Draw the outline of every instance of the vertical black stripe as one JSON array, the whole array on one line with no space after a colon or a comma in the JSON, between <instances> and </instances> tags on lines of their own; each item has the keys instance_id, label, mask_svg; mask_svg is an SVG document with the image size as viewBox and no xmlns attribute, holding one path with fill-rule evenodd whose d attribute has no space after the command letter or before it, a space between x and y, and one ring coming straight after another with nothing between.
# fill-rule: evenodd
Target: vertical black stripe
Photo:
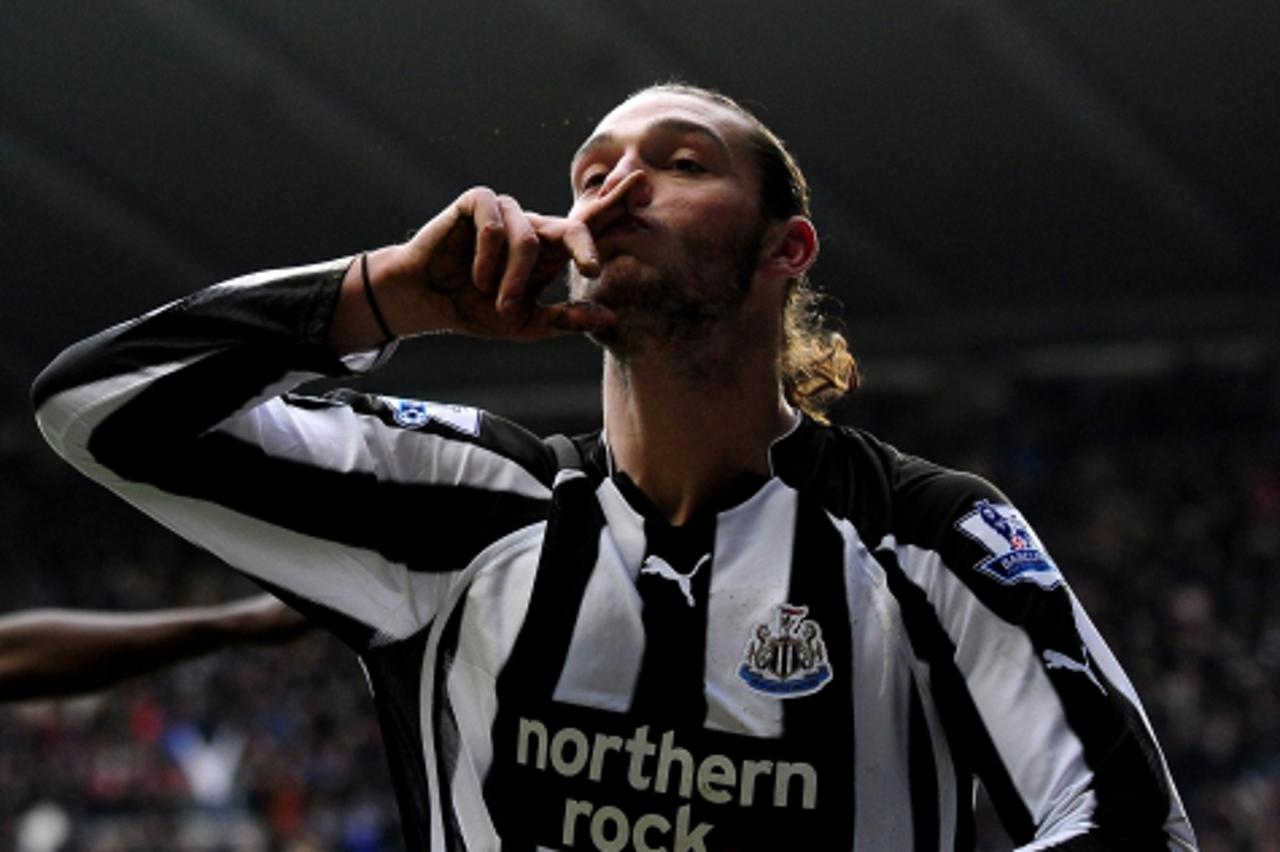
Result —
<instances>
[{"instance_id":1,"label":"vertical black stripe","mask_svg":"<svg viewBox=\"0 0 1280 852\"><path fill-rule=\"evenodd\" d=\"M938 778L932 739L923 710L922 700L917 686L913 679L910 684L908 727L908 760L914 847L917 852L932 852L941 848L939 808L940 804Z\"/></svg>"},{"instance_id":2,"label":"vertical black stripe","mask_svg":"<svg viewBox=\"0 0 1280 852\"><path fill-rule=\"evenodd\" d=\"M246 574L258 585L282 601L331 633L358 654L363 652L378 634L376 629L362 622L266 580Z\"/></svg>"},{"instance_id":3,"label":"vertical black stripe","mask_svg":"<svg viewBox=\"0 0 1280 852\"><path fill-rule=\"evenodd\" d=\"M1082 745L1085 761L1094 774L1092 785L1097 803L1091 820L1104 835L1119 838L1134 849L1166 843L1164 827L1171 805L1170 780L1162 764L1155 742L1135 705L1107 678L1097 661L1084 648L1084 641L1077 630L1073 602L1064 588L1045 595L1036 622L1027 628L1038 657L1049 651L1063 653L1085 665L1097 682L1078 670L1048 669L1046 674L1060 700L1067 723Z\"/></svg>"},{"instance_id":4,"label":"vertical black stripe","mask_svg":"<svg viewBox=\"0 0 1280 852\"><path fill-rule=\"evenodd\" d=\"M977 838L976 816L974 810L975 797L976 793L973 772L955 758L953 749L953 762L955 769L955 822L956 826L954 847L955 852L972 852L976 848Z\"/></svg>"},{"instance_id":5,"label":"vertical black stripe","mask_svg":"<svg viewBox=\"0 0 1280 852\"><path fill-rule=\"evenodd\" d=\"M595 498L591 482L584 476L568 480L555 490L527 613L511 653L498 678L498 698L517 694L526 698L550 701L560 675L570 644L587 585L597 560L600 532L606 522Z\"/></svg>"},{"instance_id":6,"label":"vertical black stripe","mask_svg":"<svg viewBox=\"0 0 1280 852\"><path fill-rule=\"evenodd\" d=\"M448 691L448 680L456 655L461 625L466 607L466 596L464 593L446 623L437 646L434 682L434 704L432 717L435 721L434 739L437 777L445 844L447 852L466 852L466 843L460 828L454 803L452 783L456 770L461 738L451 698Z\"/></svg>"},{"instance_id":7,"label":"vertical black stripe","mask_svg":"<svg viewBox=\"0 0 1280 852\"><path fill-rule=\"evenodd\" d=\"M426 646L431 628L430 624L416 634L402 641L371 649L362 655L373 696L401 819L406 848L412 850L431 849L428 774L425 764L420 710L421 676Z\"/></svg>"},{"instance_id":8,"label":"vertical black stripe","mask_svg":"<svg viewBox=\"0 0 1280 852\"><path fill-rule=\"evenodd\" d=\"M852 630L849 610L844 539L815 496L801 494L797 507L788 604L808 607L807 619L820 627L833 677L818 693L785 700L783 720L785 738L800 745L800 753L811 755L818 770L818 806L824 849L853 849L856 816L854 719Z\"/></svg>"},{"instance_id":9,"label":"vertical black stripe","mask_svg":"<svg viewBox=\"0 0 1280 852\"><path fill-rule=\"evenodd\" d=\"M646 557L635 585L641 597L645 647L630 712L650 722L677 727L700 729L706 719L705 672L708 602L715 536L715 517L698 520L688 527L673 528L660 518L645 519ZM688 577L689 598L676 579L645 571L658 563Z\"/></svg>"},{"instance_id":10,"label":"vertical black stripe","mask_svg":"<svg viewBox=\"0 0 1280 852\"><path fill-rule=\"evenodd\" d=\"M517 741L521 719L546 721L553 717L552 700L570 645L590 576L598 558L600 532L606 522L595 497L593 481L583 475L564 480L553 492L551 509L527 613L509 657L498 676L496 686L497 710L492 733L494 761L484 785L484 797L506 852L533 850L538 844L556 846L552 839L541 840L536 832L546 834L556 827L549 822L564 810L564 804L529 766L516 763Z\"/></svg>"},{"instance_id":11,"label":"vertical black stripe","mask_svg":"<svg viewBox=\"0 0 1280 852\"><path fill-rule=\"evenodd\" d=\"M956 759L974 767L990 795L993 804L1010 836L1016 843L1025 844L1034 837L1035 824L1012 779L1000 758L969 693L962 674L954 661L955 648L923 591L907 578L898 561L896 553L890 549L880 549L875 554L885 571L889 589L898 602L910 644L914 653L929 666L931 687L938 706L945 709L940 718L952 752Z\"/></svg>"}]
</instances>

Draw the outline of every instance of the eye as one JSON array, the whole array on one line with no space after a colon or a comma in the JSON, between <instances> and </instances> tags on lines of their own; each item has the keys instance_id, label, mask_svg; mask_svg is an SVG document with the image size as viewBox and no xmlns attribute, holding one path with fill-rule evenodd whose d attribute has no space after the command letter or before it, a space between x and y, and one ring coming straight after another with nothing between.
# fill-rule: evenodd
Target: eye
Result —
<instances>
[{"instance_id":1,"label":"eye","mask_svg":"<svg viewBox=\"0 0 1280 852\"><path fill-rule=\"evenodd\" d=\"M597 189L603 184L606 174L605 170L598 169L593 171L586 173L581 180L580 185L580 191L585 191Z\"/></svg>"},{"instance_id":2,"label":"eye","mask_svg":"<svg viewBox=\"0 0 1280 852\"><path fill-rule=\"evenodd\" d=\"M695 159L688 157L679 157L671 159L669 167L676 171L692 174L697 174L706 172L705 167Z\"/></svg>"}]
</instances>

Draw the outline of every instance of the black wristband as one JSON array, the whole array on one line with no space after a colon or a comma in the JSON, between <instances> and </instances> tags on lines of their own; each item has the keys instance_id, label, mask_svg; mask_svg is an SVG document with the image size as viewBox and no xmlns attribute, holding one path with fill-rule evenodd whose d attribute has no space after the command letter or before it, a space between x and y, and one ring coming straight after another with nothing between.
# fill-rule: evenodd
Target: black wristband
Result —
<instances>
[{"instance_id":1,"label":"black wristband","mask_svg":"<svg viewBox=\"0 0 1280 852\"><path fill-rule=\"evenodd\" d=\"M384 344L396 338L391 331L375 297L371 283L367 260L367 253L362 253L360 258L363 290L374 318L384 337Z\"/></svg>"}]
</instances>

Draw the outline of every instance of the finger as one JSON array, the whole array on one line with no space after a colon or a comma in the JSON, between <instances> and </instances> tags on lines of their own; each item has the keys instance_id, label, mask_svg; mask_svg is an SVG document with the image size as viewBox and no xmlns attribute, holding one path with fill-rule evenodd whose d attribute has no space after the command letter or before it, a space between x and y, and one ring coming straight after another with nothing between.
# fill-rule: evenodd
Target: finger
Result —
<instances>
[{"instance_id":1,"label":"finger","mask_svg":"<svg viewBox=\"0 0 1280 852\"><path fill-rule=\"evenodd\" d=\"M478 187L463 194L454 205L461 217L470 219L475 231L475 243L472 264L472 281L482 291L488 293L494 292L506 249L507 239L504 219L496 194L486 187Z\"/></svg>"},{"instance_id":2,"label":"finger","mask_svg":"<svg viewBox=\"0 0 1280 852\"><path fill-rule=\"evenodd\" d=\"M613 311L597 303L588 301L570 301L547 305L536 305L522 332L522 339L535 340L568 334L586 334L603 331L617 323L617 317Z\"/></svg>"},{"instance_id":3,"label":"finger","mask_svg":"<svg viewBox=\"0 0 1280 852\"><path fill-rule=\"evenodd\" d=\"M525 212L543 243L543 256L547 255L549 247L553 247L573 260L575 264L584 275L593 276L599 274L599 258L590 229L583 223L574 219Z\"/></svg>"},{"instance_id":4,"label":"finger","mask_svg":"<svg viewBox=\"0 0 1280 852\"><path fill-rule=\"evenodd\" d=\"M565 220L561 240L564 246L569 252L580 272L589 277L594 277L600 273L600 261L591 230L584 223L572 220Z\"/></svg>"},{"instance_id":5,"label":"finger","mask_svg":"<svg viewBox=\"0 0 1280 852\"><path fill-rule=\"evenodd\" d=\"M571 217L586 224L595 233L605 227L625 212L625 200L629 192L647 178L642 170L636 170L624 177L607 192L602 195L583 204Z\"/></svg>"},{"instance_id":6,"label":"finger","mask_svg":"<svg viewBox=\"0 0 1280 852\"><path fill-rule=\"evenodd\" d=\"M527 309L526 300L528 279L538 258L541 245L533 224L515 199L505 195L498 198L498 204L503 218L507 246L506 263L498 289L496 302L499 311L508 315L518 314Z\"/></svg>"}]
</instances>

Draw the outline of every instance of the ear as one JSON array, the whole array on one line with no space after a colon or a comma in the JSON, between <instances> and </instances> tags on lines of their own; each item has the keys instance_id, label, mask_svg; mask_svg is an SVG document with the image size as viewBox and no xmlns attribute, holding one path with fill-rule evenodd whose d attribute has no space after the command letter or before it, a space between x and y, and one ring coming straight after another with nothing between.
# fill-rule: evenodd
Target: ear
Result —
<instances>
[{"instance_id":1,"label":"ear","mask_svg":"<svg viewBox=\"0 0 1280 852\"><path fill-rule=\"evenodd\" d=\"M770 228L765 248L765 255L762 259L762 271L788 279L794 279L805 273L818 258L819 244L816 229L808 218L797 215Z\"/></svg>"}]
</instances>

